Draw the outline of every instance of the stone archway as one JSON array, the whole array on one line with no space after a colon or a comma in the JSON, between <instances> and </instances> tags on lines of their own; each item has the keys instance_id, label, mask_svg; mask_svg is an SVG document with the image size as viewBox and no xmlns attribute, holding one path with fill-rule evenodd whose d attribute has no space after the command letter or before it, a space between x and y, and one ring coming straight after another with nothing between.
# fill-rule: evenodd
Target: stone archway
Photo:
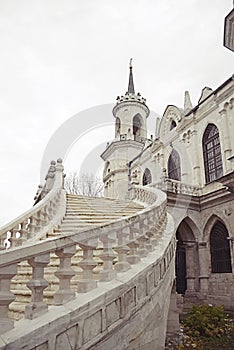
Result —
<instances>
[{"instance_id":1,"label":"stone archway","mask_svg":"<svg viewBox=\"0 0 234 350\"><path fill-rule=\"evenodd\" d=\"M199 290L199 276L198 253L196 235L196 228L193 222L189 218L185 218L180 224L177 229L176 236L177 240L176 257L176 262L175 266L176 272L176 292L183 295L195 292Z\"/></svg>"}]
</instances>

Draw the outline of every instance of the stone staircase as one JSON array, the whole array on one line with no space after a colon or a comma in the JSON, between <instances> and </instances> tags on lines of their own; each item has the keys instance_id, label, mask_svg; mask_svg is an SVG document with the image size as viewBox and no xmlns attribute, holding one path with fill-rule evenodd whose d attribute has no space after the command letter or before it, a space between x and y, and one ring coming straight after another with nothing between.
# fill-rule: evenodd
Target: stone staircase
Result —
<instances>
[{"instance_id":1,"label":"stone staircase","mask_svg":"<svg viewBox=\"0 0 234 350\"><path fill-rule=\"evenodd\" d=\"M121 218L131 216L142 210L143 206L135 203L131 201L115 200L107 198L91 197L85 197L76 195L66 194L66 211L65 216L58 228L46 234L46 236L40 238L42 241L48 239L71 233L82 231L88 228L100 227L101 225L113 222ZM17 275L11 281L11 291L16 297L15 301L10 304L9 309L9 314L11 319L18 320L23 317L26 304L30 303L31 291L26 285L32 276L32 268L27 261L23 261L18 264ZM59 289L59 280L54 274L57 270L59 266L59 258L53 253L51 253L49 265L45 269L44 278L49 284L44 293L44 299L48 305L52 304L55 291ZM77 244L76 253L71 260L71 267L77 274L71 279L71 287L76 293L77 289L77 283L82 273L82 269L77 265L82 259L82 251ZM101 246L94 250L94 258L97 262L97 266L93 271L94 279L98 279L98 272L102 269L103 261L99 257L102 251Z\"/></svg>"}]
</instances>

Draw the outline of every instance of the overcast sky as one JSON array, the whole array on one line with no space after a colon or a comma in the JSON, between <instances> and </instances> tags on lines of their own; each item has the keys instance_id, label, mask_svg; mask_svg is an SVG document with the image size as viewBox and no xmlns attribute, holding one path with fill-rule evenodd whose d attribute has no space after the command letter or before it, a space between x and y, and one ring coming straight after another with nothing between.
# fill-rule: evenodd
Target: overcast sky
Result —
<instances>
[{"instance_id":1,"label":"overcast sky","mask_svg":"<svg viewBox=\"0 0 234 350\"><path fill-rule=\"evenodd\" d=\"M76 124L78 142L68 155L66 172L79 166L80 159L84 160L85 147L80 145L89 145L89 152L104 150L104 143L115 135L108 123L112 123L111 106L118 95L125 93L127 87L129 58L133 57L135 87L146 99L150 109L161 115L168 104L174 104L182 108L184 91L190 90L192 104L196 105L203 87L208 86L215 89L234 73L233 67L234 57L233 53L223 47L223 37L224 17L231 11L233 4L232 0L117 0L0 0L0 105L1 127L0 150L1 154L0 223L4 223L30 207L40 181L41 163L44 152L51 139L58 129L79 112L100 105L107 104L106 115L100 121L103 138L103 145L99 134L86 133L86 141L80 143L81 128L83 136L86 123L82 117L82 113L77 117L82 127ZM97 116L93 129L98 129L98 121ZM154 130L154 118L149 123ZM103 123L107 125L107 129L102 129Z\"/></svg>"}]
</instances>

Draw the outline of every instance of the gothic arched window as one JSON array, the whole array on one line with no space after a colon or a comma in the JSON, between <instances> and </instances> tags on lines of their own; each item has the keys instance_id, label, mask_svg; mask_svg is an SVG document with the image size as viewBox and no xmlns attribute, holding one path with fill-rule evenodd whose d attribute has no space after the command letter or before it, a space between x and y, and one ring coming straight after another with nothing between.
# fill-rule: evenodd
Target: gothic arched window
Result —
<instances>
[{"instance_id":1,"label":"gothic arched window","mask_svg":"<svg viewBox=\"0 0 234 350\"><path fill-rule=\"evenodd\" d=\"M141 125L142 127L141 119L140 115L136 114L138 115L134 116L133 121L133 135L136 136L141 136Z\"/></svg>"},{"instance_id":2,"label":"gothic arched window","mask_svg":"<svg viewBox=\"0 0 234 350\"><path fill-rule=\"evenodd\" d=\"M208 183L215 180L215 179L219 178L223 175L222 160L221 149L219 137L219 132L217 127L213 124L209 124L206 129L204 133L202 142L203 146L203 152L204 162L205 174L206 182Z\"/></svg>"},{"instance_id":3,"label":"gothic arched window","mask_svg":"<svg viewBox=\"0 0 234 350\"><path fill-rule=\"evenodd\" d=\"M227 229L223 223L219 221L217 221L213 227L211 231L210 238L210 245L211 263L211 267L212 273L232 273L230 248L228 238L228 233Z\"/></svg>"},{"instance_id":4,"label":"gothic arched window","mask_svg":"<svg viewBox=\"0 0 234 350\"><path fill-rule=\"evenodd\" d=\"M146 185L150 184L152 182L152 178L150 170L147 168L146 168L143 175L143 179L142 183L143 181L143 186Z\"/></svg>"},{"instance_id":5,"label":"gothic arched window","mask_svg":"<svg viewBox=\"0 0 234 350\"><path fill-rule=\"evenodd\" d=\"M181 181L181 170L180 161L180 157L177 151L173 149L169 157L168 162L168 177L171 179L177 180Z\"/></svg>"}]
</instances>

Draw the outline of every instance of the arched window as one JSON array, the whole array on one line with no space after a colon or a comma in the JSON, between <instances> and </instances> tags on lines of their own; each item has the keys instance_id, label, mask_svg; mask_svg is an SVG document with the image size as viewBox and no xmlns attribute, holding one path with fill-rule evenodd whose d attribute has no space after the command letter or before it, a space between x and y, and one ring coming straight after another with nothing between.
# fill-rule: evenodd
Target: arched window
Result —
<instances>
[{"instance_id":1,"label":"arched window","mask_svg":"<svg viewBox=\"0 0 234 350\"><path fill-rule=\"evenodd\" d=\"M175 121L173 120L171 120L170 131L175 128L176 128L177 125Z\"/></svg>"},{"instance_id":2,"label":"arched window","mask_svg":"<svg viewBox=\"0 0 234 350\"><path fill-rule=\"evenodd\" d=\"M150 170L147 168L146 168L143 175L143 186L146 185L150 184L152 182L152 178Z\"/></svg>"},{"instance_id":3,"label":"arched window","mask_svg":"<svg viewBox=\"0 0 234 350\"><path fill-rule=\"evenodd\" d=\"M231 261L230 248L228 239L228 233L227 229L223 223L219 221L217 221L213 227L211 231L210 238L210 243L211 263L211 267L212 273L230 273L232 272Z\"/></svg>"},{"instance_id":4,"label":"arched window","mask_svg":"<svg viewBox=\"0 0 234 350\"><path fill-rule=\"evenodd\" d=\"M136 136L141 136L141 125L142 127L141 119L140 115L136 114L138 115L134 116L133 121L133 135Z\"/></svg>"},{"instance_id":5,"label":"arched window","mask_svg":"<svg viewBox=\"0 0 234 350\"><path fill-rule=\"evenodd\" d=\"M120 133L121 123L120 118L117 117L116 119L115 132L115 136L119 135Z\"/></svg>"},{"instance_id":6,"label":"arched window","mask_svg":"<svg viewBox=\"0 0 234 350\"><path fill-rule=\"evenodd\" d=\"M180 157L177 151L173 149L169 157L168 162L168 177L171 179L177 180L181 181L181 172L180 161Z\"/></svg>"},{"instance_id":7,"label":"arched window","mask_svg":"<svg viewBox=\"0 0 234 350\"><path fill-rule=\"evenodd\" d=\"M209 124L204 132L202 144L203 144L203 151L204 163L206 182L208 183L215 180L215 179L220 178L223 174L222 162L221 149L219 137L219 132L217 127L213 124Z\"/></svg>"}]
</instances>

